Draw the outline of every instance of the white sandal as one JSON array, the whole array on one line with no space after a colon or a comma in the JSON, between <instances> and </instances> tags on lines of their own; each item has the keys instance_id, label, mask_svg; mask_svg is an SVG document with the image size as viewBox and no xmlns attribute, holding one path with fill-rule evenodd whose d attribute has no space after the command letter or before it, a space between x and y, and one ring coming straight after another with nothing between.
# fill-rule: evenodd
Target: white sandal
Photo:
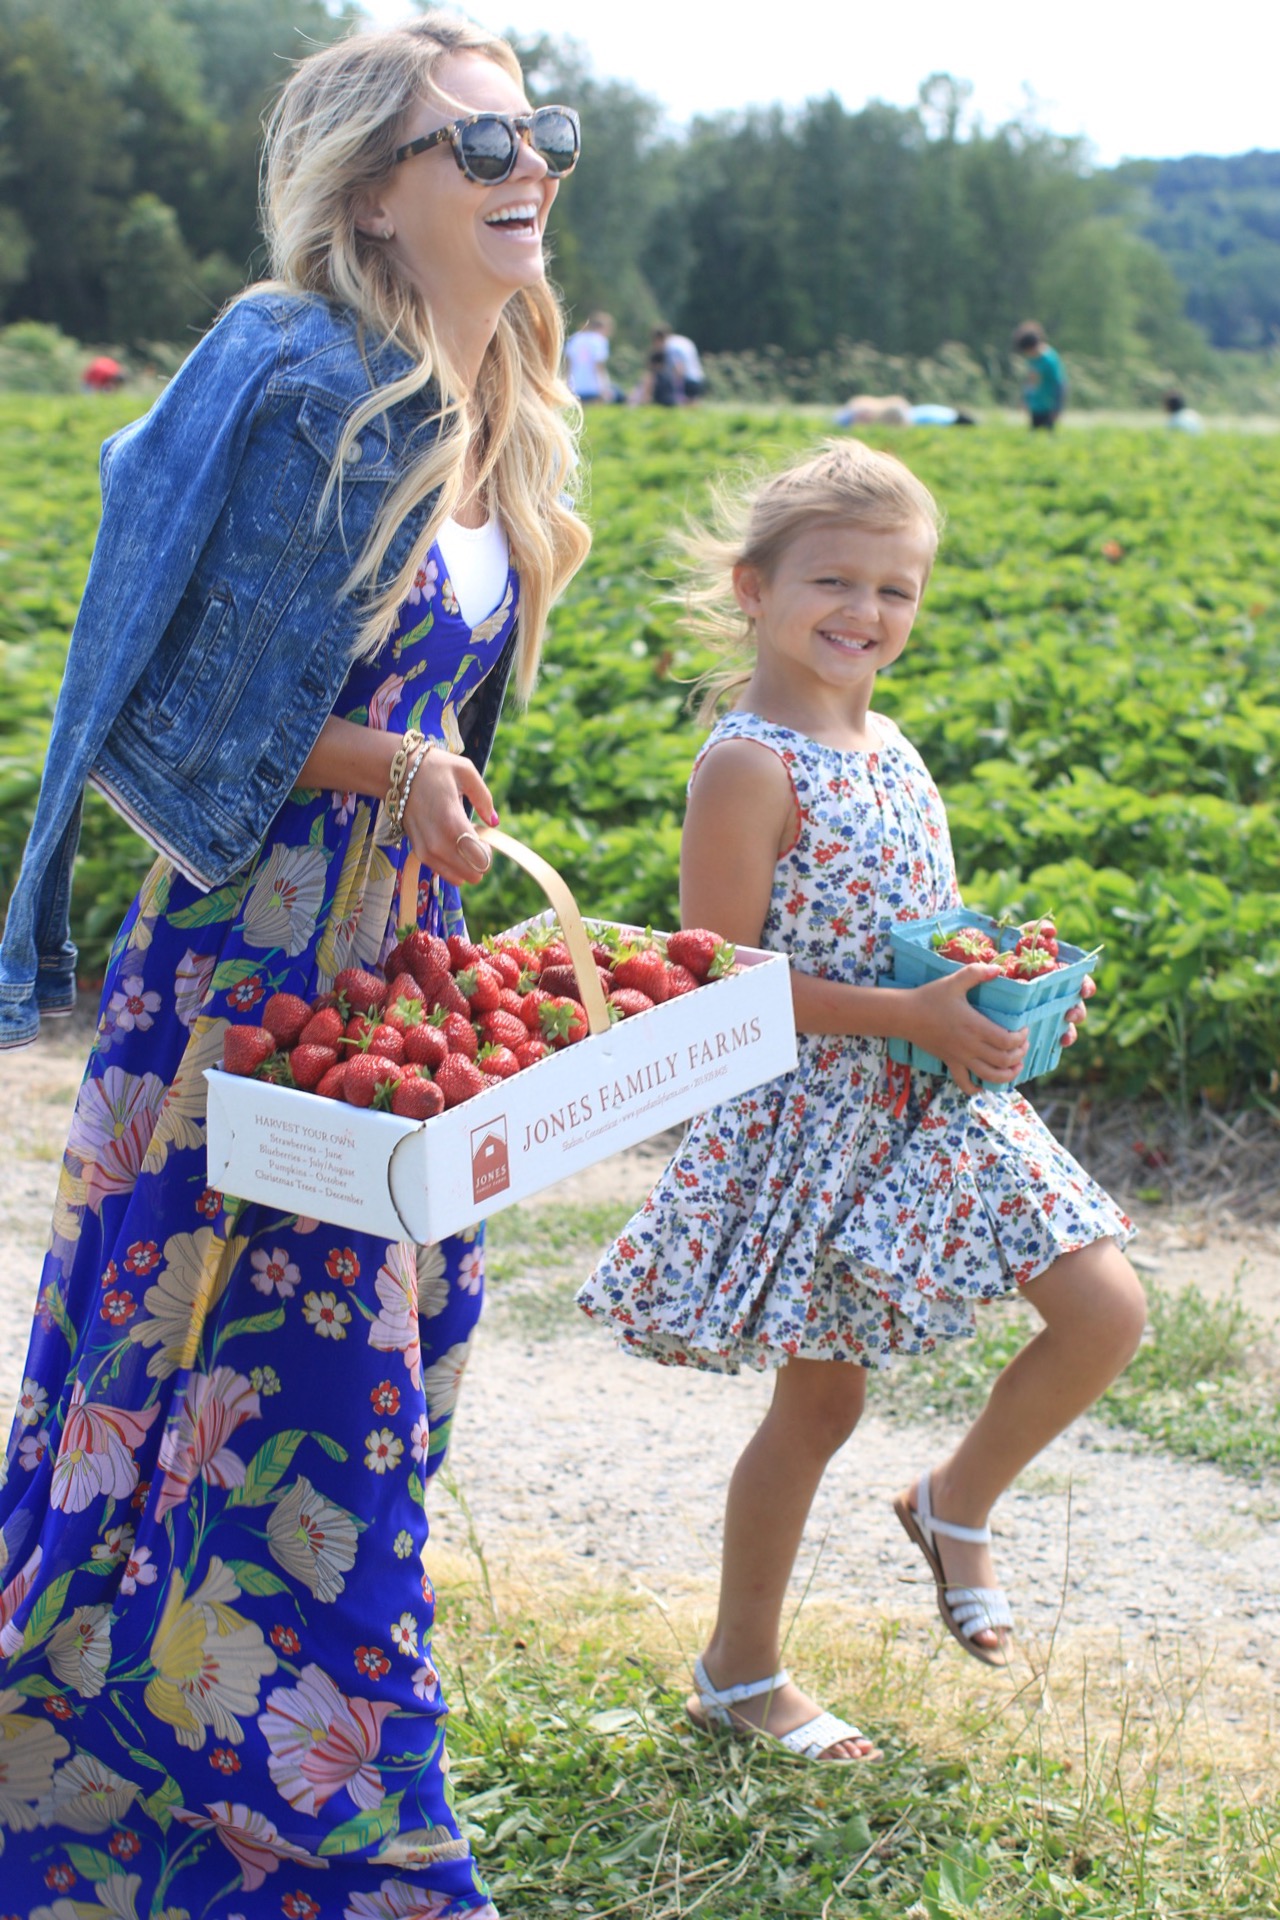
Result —
<instances>
[{"instance_id":1,"label":"white sandal","mask_svg":"<svg viewBox=\"0 0 1280 1920\"><path fill-rule=\"evenodd\" d=\"M912 1507L908 1493L899 1494L892 1505L901 1525L923 1554L934 1576L939 1614L951 1634L967 1652L989 1666L1007 1666L1006 1634L1013 1630L1014 1618L1004 1589L948 1585L936 1543L937 1536L978 1544L990 1544L992 1536L990 1527L972 1528L943 1520L931 1513L928 1472L921 1474L916 1483L917 1505ZM999 1647L980 1646L973 1636L985 1630L995 1631L1000 1637Z\"/></svg>"},{"instance_id":2,"label":"white sandal","mask_svg":"<svg viewBox=\"0 0 1280 1920\"><path fill-rule=\"evenodd\" d=\"M711 1683L701 1657L697 1657L694 1668L697 1708L692 1696L686 1706L690 1719L702 1732L725 1727L771 1739L804 1759L817 1760L830 1748L843 1741L867 1739L860 1729L825 1711L783 1734L774 1734L735 1715L731 1710L739 1702L774 1692L791 1681L786 1669L764 1680L718 1689ZM883 1758L882 1751L873 1746L870 1752L855 1759L837 1759L826 1764L858 1764Z\"/></svg>"}]
</instances>

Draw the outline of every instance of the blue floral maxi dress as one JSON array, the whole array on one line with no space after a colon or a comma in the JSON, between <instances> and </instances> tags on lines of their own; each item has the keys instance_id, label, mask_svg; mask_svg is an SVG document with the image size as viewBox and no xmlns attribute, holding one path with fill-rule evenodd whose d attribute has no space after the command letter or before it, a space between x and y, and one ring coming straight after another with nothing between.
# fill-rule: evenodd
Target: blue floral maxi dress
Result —
<instances>
[{"instance_id":1,"label":"blue floral maxi dress","mask_svg":"<svg viewBox=\"0 0 1280 1920\"><path fill-rule=\"evenodd\" d=\"M425 1481L439 1465L481 1300L484 1244L479 1229L422 1250L226 1199L206 1185L203 1069L219 1059L227 1022L255 1019L270 992L322 993L343 966L379 960L392 940L403 846L378 840L378 807L355 795L297 791L279 814L256 861L225 888L202 894L161 859L152 869L113 948L96 1038L75 1109L0 1503L0 1920L191 1915L194 1920L401 1920L494 1913L444 1794L445 1707L430 1651L433 1593L423 1569ZM515 619L515 575L497 611L472 630L433 551L380 658L353 669L336 713L397 732L414 725L459 747L457 711L499 656ZM418 915L433 931L461 930L458 892L423 874Z\"/></svg>"},{"instance_id":2,"label":"blue floral maxi dress","mask_svg":"<svg viewBox=\"0 0 1280 1920\"><path fill-rule=\"evenodd\" d=\"M1134 1232L1128 1219L1055 1140L1026 1101L1012 1088L966 1097L949 1077L918 1073L890 1062L883 1038L800 1034L796 1070L698 1118L644 1205L618 1237L577 1298L587 1313L608 1319L625 1349L665 1362L728 1372L777 1366L791 1358L852 1360L870 1368L972 1333L977 1304L1012 1294L1061 1255L1109 1235L1123 1246ZM777 864L761 945L787 954L798 970L868 987L890 973L890 927L960 904L944 807L920 757L889 719L873 716L884 745L870 754L843 752L743 711L722 719L708 741L747 738L779 756L791 779L799 817L797 838Z\"/></svg>"}]
</instances>

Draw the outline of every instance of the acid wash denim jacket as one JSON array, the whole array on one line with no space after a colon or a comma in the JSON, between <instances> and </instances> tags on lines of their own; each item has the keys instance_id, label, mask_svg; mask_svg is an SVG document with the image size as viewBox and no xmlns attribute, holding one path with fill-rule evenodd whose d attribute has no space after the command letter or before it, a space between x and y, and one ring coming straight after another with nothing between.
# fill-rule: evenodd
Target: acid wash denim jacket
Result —
<instances>
[{"instance_id":1,"label":"acid wash denim jacket","mask_svg":"<svg viewBox=\"0 0 1280 1920\"><path fill-rule=\"evenodd\" d=\"M74 1002L76 951L69 934L70 887L84 788L91 783L183 874L205 890L222 885L255 856L341 692L365 605L343 588L389 487L437 432L438 395L432 388L383 412L353 442L323 516L318 512L345 419L370 391L408 369L409 359L391 344L360 341L354 316L315 297L263 291L234 304L204 337L146 416L106 441L101 462L103 516L66 663L37 808L0 944L0 1047L26 1044L38 1033L39 1014L69 1011ZM484 768L514 651L513 640L462 715L466 751ZM423 534L432 502L426 500L397 529L379 577L392 579Z\"/></svg>"}]
</instances>

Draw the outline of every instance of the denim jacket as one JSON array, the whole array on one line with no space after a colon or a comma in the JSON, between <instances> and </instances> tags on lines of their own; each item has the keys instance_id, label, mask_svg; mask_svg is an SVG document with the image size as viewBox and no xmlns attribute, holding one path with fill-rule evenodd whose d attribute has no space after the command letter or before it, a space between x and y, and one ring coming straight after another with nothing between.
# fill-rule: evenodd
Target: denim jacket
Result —
<instances>
[{"instance_id":1,"label":"denim jacket","mask_svg":"<svg viewBox=\"0 0 1280 1920\"><path fill-rule=\"evenodd\" d=\"M364 605L343 588L388 488L436 430L434 390L395 405L360 432L322 517L318 512L343 424L357 403L410 364L396 347L360 345L353 316L314 297L261 292L234 305L201 341L147 415L107 440L102 457L103 516L60 690L37 808L0 944L0 1047L24 1044L38 1033L39 1013L68 1011L74 1002L76 951L69 934L70 889L84 787L90 782L181 872L205 889L222 885L255 855L342 691ZM467 753L484 768L515 647L512 641L462 716ZM382 568L382 581L393 578L424 531L431 504L426 501L399 526Z\"/></svg>"}]
</instances>

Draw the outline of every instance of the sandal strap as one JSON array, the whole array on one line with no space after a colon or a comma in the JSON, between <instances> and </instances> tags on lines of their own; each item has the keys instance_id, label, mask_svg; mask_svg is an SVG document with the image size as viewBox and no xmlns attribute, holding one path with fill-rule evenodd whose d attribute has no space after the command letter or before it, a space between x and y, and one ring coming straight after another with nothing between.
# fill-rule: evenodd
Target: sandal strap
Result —
<instances>
[{"instance_id":1,"label":"sandal strap","mask_svg":"<svg viewBox=\"0 0 1280 1920\"><path fill-rule=\"evenodd\" d=\"M930 1540L935 1533L944 1537L977 1544L991 1544L992 1534L989 1524L977 1529L940 1519L932 1513L929 1492L930 1474L926 1472L918 1476L916 1517L922 1529Z\"/></svg>"},{"instance_id":2,"label":"sandal strap","mask_svg":"<svg viewBox=\"0 0 1280 1920\"><path fill-rule=\"evenodd\" d=\"M804 1758L816 1759L829 1748L842 1741L866 1739L860 1729L828 1711L823 1711L807 1722L783 1734L774 1736L781 1745Z\"/></svg>"},{"instance_id":3,"label":"sandal strap","mask_svg":"<svg viewBox=\"0 0 1280 1920\"><path fill-rule=\"evenodd\" d=\"M976 1632L1014 1627L1014 1617L1004 1590L975 1587L950 1587L944 1590L945 1601L956 1627L967 1638L973 1638Z\"/></svg>"},{"instance_id":4,"label":"sandal strap","mask_svg":"<svg viewBox=\"0 0 1280 1920\"><path fill-rule=\"evenodd\" d=\"M789 1672L784 1669L766 1679L719 1689L711 1683L700 1655L694 1664L694 1680L700 1704L711 1719L720 1724L731 1724L731 1716L727 1710L739 1702L777 1691L791 1680Z\"/></svg>"}]
</instances>

